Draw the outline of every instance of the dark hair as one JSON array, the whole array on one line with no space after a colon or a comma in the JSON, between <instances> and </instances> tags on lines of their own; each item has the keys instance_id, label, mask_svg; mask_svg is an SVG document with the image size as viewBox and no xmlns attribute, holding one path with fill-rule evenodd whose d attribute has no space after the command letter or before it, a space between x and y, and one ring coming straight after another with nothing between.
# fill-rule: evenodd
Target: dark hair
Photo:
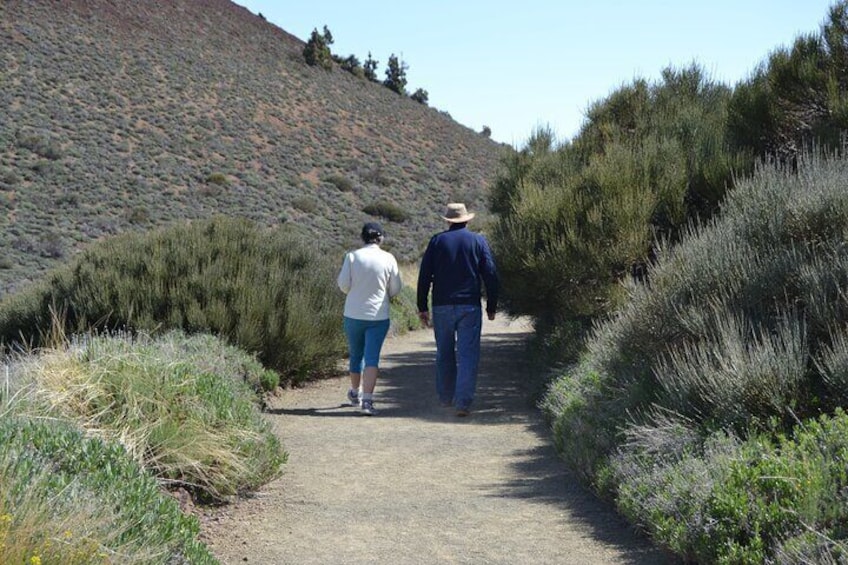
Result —
<instances>
[{"instance_id":1,"label":"dark hair","mask_svg":"<svg viewBox=\"0 0 848 565\"><path fill-rule=\"evenodd\" d=\"M382 227L379 223L373 222L364 223L361 233L361 237L364 243L368 244L375 243L379 243L380 239L385 235Z\"/></svg>"}]
</instances>

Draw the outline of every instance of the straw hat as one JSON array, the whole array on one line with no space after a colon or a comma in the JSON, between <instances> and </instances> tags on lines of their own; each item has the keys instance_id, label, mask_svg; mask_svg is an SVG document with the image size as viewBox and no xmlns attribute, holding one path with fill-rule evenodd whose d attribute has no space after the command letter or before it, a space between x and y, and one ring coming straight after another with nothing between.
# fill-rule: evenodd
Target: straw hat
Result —
<instances>
[{"instance_id":1,"label":"straw hat","mask_svg":"<svg viewBox=\"0 0 848 565\"><path fill-rule=\"evenodd\" d=\"M467 211L465 204L461 203L449 203L443 219L451 223L464 223L474 218L475 214Z\"/></svg>"}]
</instances>

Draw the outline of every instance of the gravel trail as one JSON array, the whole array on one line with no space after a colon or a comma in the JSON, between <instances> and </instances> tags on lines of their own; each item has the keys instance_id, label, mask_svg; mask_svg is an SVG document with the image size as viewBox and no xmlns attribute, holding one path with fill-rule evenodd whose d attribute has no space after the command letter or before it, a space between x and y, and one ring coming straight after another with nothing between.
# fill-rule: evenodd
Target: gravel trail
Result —
<instances>
[{"instance_id":1,"label":"gravel trail","mask_svg":"<svg viewBox=\"0 0 848 565\"><path fill-rule=\"evenodd\" d=\"M282 476L258 494L202 516L203 538L222 563L354 565L359 564L658 564L674 562L652 546L609 507L579 485L556 455L539 411L528 401L529 385L522 376L523 345L531 330L524 322L500 318L493 322L484 319L482 355L477 398L471 417L462 419L438 404L434 389L434 342L431 331L419 331L388 339L383 350L381 374L374 401L381 414L368 418L344 403L347 378L334 378L283 392L272 400L269 415L290 457Z\"/></svg>"}]
</instances>

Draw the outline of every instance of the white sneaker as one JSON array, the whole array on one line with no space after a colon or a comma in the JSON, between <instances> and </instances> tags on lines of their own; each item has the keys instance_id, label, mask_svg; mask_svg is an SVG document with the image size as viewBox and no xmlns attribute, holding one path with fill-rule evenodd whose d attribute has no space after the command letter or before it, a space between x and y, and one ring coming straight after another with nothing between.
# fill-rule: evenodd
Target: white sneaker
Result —
<instances>
[{"instance_id":1,"label":"white sneaker","mask_svg":"<svg viewBox=\"0 0 848 565\"><path fill-rule=\"evenodd\" d=\"M362 400L360 410L364 415L373 416L378 415L378 411L373 407L373 401L369 400Z\"/></svg>"}]
</instances>

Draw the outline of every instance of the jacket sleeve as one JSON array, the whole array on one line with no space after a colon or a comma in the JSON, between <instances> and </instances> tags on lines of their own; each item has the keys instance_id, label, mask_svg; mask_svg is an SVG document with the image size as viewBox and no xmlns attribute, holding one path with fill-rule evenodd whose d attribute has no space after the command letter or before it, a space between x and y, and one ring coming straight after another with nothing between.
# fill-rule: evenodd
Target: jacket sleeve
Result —
<instances>
[{"instance_id":1,"label":"jacket sleeve","mask_svg":"<svg viewBox=\"0 0 848 565\"><path fill-rule=\"evenodd\" d=\"M344 258L342 266L337 278L337 283L342 292L346 294L350 291L352 284L351 271L352 253L347 253Z\"/></svg>"},{"instance_id":2,"label":"jacket sleeve","mask_svg":"<svg viewBox=\"0 0 848 565\"><path fill-rule=\"evenodd\" d=\"M433 238L431 238L420 264L417 285L417 307L419 312L429 312L428 299L433 276Z\"/></svg>"},{"instance_id":3,"label":"jacket sleeve","mask_svg":"<svg viewBox=\"0 0 848 565\"><path fill-rule=\"evenodd\" d=\"M483 280L486 291L487 302L486 313L495 313L497 309L499 294L499 279L494 258L489 245L485 237L480 235L481 250L479 267Z\"/></svg>"}]
</instances>

